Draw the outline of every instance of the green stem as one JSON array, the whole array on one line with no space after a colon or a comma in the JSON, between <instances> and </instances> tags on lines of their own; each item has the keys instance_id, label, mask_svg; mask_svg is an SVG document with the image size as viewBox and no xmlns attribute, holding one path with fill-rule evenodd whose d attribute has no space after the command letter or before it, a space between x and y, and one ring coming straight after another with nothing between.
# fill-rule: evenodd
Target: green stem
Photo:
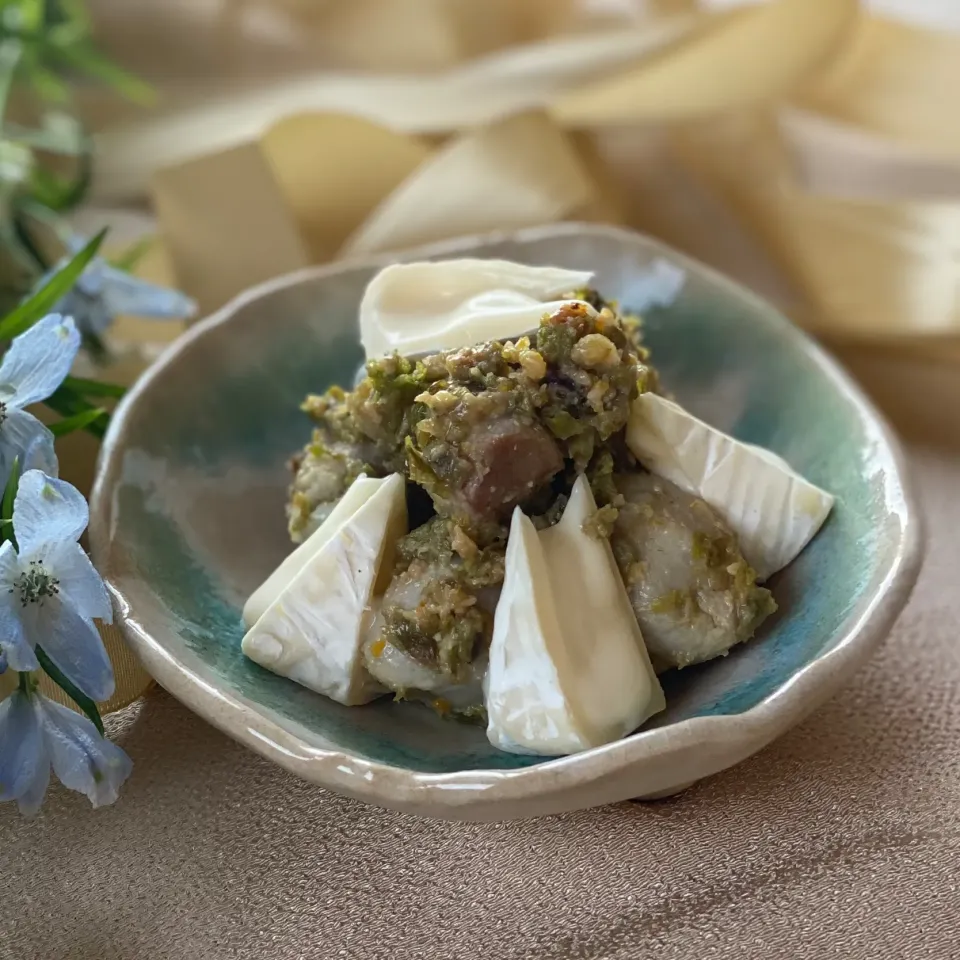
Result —
<instances>
[{"instance_id":1,"label":"green stem","mask_svg":"<svg viewBox=\"0 0 960 960\"><path fill-rule=\"evenodd\" d=\"M94 405L87 400L70 389L61 385L43 404L64 418L72 417L91 409ZM105 436L109 418L102 415L94 421L85 425L84 430L101 440Z\"/></svg>"},{"instance_id":2,"label":"green stem","mask_svg":"<svg viewBox=\"0 0 960 960\"><path fill-rule=\"evenodd\" d=\"M93 723L103 737L105 732L103 723L96 703L67 678L52 661L39 645L35 647L36 656L42 668L47 675L70 696Z\"/></svg>"},{"instance_id":3,"label":"green stem","mask_svg":"<svg viewBox=\"0 0 960 960\"><path fill-rule=\"evenodd\" d=\"M51 266L40 247L35 243L27 225L24 221L23 211L17 211L13 217L13 228L16 237L22 247L36 264L41 274L46 273Z\"/></svg>"}]
</instances>

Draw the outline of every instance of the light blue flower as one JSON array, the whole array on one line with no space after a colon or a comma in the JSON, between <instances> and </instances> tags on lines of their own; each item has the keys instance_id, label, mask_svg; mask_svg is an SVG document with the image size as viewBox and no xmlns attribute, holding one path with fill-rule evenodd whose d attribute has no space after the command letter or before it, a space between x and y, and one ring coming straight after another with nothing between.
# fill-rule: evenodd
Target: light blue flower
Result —
<instances>
[{"instance_id":1,"label":"light blue flower","mask_svg":"<svg viewBox=\"0 0 960 960\"><path fill-rule=\"evenodd\" d=\"M24 408L48 398L60 385L70 370L80 346L80 335L71 319L52 314L38 321L34 326L15 338L0 362L0 485L5 486L15 457L19 456L23 469L38 469L50 474L58 473L52 433Z\"/></svg>"},{"instance_id":2,"label":"light blue flower","mask_svg":"<svg viewBox=\"0 0 960 960\"><path fill-rule=\"evenodd\" d=\"M0 703L0 802L16 800L22 813L32 815L40 807L49 781L50 759L32 696L17 690Z\"/></svg>"},{"instance_id":3,"label":"light blue flower","mask_svg":"<svg viewBox=\"0 0 960 960\"><path fill-rule=\"evenodd\" d=\"M0 704L0 802L17 801L21 813L30 817L39 809L49 782L51 764L58 779L68 788L86 795L94 807L110 804L116 800L121 786L132 770L132 762L121 748L103 738L88 719L38 693L17 690Z\"/></svg>"},{"instance_id":4,"label":"light blue flower","mask_svg":"<svg viewBox=\"0 0 960 960\"><path fill-rule=\"evenodd\" d=\"M117 316L126 315L158 319L187 319L196 313L196 303L180 292L145 281L111 265L104 258L96 257L91 261L73 287L55 307L59 312L73 317L82 332L99 336L108 328ZM67 243L70 256L76 255L87 243L86 238L72 237ZM66 257L50 274L64 267L70 260Z\"/></svg>"},{"instance_id":5,"label":"light blue flower","mask_svg":"<svg viewBox=\"0 0 960 960\"><path fill-rule=\"evenodd\" d=\"M11 669L23 672L36 670L40 666L34 649L38 644L65 676L94 701L109 699L114 689L113 669L93 620L112 621L112 607L103 581L77 541L88 524L88 505L80 493L69 484L33 469L22 476L13 510L13 529L20 552L9 541L0 546L0 645Z\"/></svg>"}]
</instances>

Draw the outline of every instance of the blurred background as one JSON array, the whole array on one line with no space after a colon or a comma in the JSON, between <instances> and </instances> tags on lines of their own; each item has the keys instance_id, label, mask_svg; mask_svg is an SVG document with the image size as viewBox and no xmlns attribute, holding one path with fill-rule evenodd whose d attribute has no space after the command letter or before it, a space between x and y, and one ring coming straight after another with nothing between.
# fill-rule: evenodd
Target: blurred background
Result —
<instances>
[{"instance_id":1,"label":"blurred background","mask_svg":"<svg viewBox=\"0 0 960 960\"><path fill-rule=\"evenodd\" d=\"M653 234L749 284L839 353L903 431L952 440L953 364L959 361L960 127L953 104L960 79L960 5L953 0L194 0L0 0L0 94L4 108L0 155L2 292L15 300L50 264L69 229L89 234L109 224L108 245L133 271L186 290L209 313L249 284L308 265L472 233L573 219L617 223ZM129 380L183 327L180 323L125 320L111 333L110 375Z\"/></svg>"}]
</instances>

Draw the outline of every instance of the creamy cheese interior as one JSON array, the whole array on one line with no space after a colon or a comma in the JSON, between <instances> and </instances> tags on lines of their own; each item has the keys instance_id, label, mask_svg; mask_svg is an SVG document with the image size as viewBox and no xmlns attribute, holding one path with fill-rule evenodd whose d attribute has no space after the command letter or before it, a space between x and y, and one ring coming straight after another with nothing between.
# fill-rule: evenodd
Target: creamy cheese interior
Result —
<instances>
[{"instance_id":1,"label":"creamy cheese interior","mask_svg":"<svg viewBox=\"0 0 960 960\"><path fill-rule=\"evenodd\" d=\"M502 260L463 259L390 265L379 273L367 286L360 308L361 337L368 360L398 352L405 355L470 346L487 341L512 339L537 328L541 318L566 303L581 301L557 300L560 295L588 286L593 272L550 267L533 267Z\"/></svg>"},{"instance_id":2,"label":"creamy cheese interior","mask_svg":"<svg viewBox=\"0 0 960 960\"><path fill-rule=\"evenodd\" d=\"M243 619L246 626L251 628L279 595L285 590L313 556L317 554L343 527L344 523L382 486L383 481L369 478L362 473L347 490L323 524L306 540L297 547L250 597L243 608Z\"/></svg>"},{"instance_id":3,"label":"creamy cheese interior","mask_svg":"<svg viewBox=\"0 0 960 960\"><path fill-rule=\"evenodd\" d=\"M629 448L647 469L708 502L737 534L744 556L762 580L791 562L819 530L834 505L834 497L800 476L781 458L766 449L743 443L704 423L677 404L649 392L638 397L632 404L626 437Z\"/></svg>"},{"instance_id":4,"label":"creamy cheese interior","mask_svg":"<svg viewBox=\"0 0 960 960\"><path fill-rule=\"evenodd\" d=\"M519 508L514 512L507 549L505 584L496 611L485 691L489 739L494 746L512 752L558 755L573 753L619 739L633 731L666 705L608 542L586 533L583 525L595 515L596 506L587 480L579 477L560 523L539 533Z\"/></svg>"},{"instance_id":5,"label":"creamy cheese interior","mask_svg":"<svg viewBox=\"0 0 960 960\"><path fill-rule=\"evenodd\" d=\"M288 572L299 566L292 576L272 577L262 589L269 603L242 640L243 653L266 668L347 705L364 703L384 692L365 669L362 653L363 630L375 595L382 591L393 570L396 543L408 530L404 479L399 473L371 482L377 488L352 510L334 511L318 533L329 527L328 536L319 549L301 554L296 563L288 565Z\"/></svg>"}]
</instances>

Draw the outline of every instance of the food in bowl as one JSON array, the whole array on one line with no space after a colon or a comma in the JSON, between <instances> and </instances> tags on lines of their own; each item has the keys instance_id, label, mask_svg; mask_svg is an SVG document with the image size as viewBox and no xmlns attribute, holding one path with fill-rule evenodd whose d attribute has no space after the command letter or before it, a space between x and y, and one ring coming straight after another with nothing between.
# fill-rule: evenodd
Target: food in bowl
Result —
<instances>
[{"instance_id":1,"label":"food in bowl","mask_svg":"<svg viewBox=\"0 0 960 960\"><path fill-rule=\"evenodd\" d=\"M361 302L359 322L367 359L365 375L351 391L336 386L303 402L314 428L309 443L295 455L286 523L296 548L245 604L243 652L255 662L341 703L358 706L384 695L424 702L445 717L483 723L491 744L505 751L553 756L579 752L629 735L666 706L658 674L711 659L752 638L777 605L765 581L797 556L826 520L834 500L769 451L737 441L699 420L665 395L642 339L642 325L593 290L591 272L468 259L392 265L372 279Z\"/></svg>"}]
</instances>

